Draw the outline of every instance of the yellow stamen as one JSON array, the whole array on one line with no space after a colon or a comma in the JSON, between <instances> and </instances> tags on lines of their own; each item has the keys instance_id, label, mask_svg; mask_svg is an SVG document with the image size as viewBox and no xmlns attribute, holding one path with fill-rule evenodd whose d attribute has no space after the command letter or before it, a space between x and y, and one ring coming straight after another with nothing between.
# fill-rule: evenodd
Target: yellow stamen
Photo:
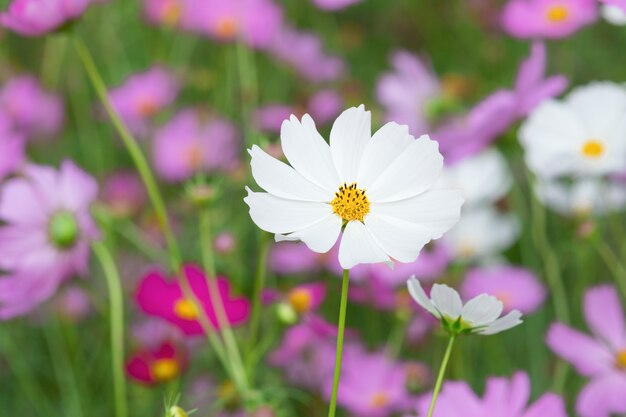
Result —
<instances>
[{"instance_id":1,"label":"yellow stamen","mask_svg":"<svg viewBox=\"0 0 626 417\"><path fill-rule=\"evenodd\" d=\"M556 5L549 8L546 13L546 17L550 22L559 23L563 22L567 20L570 14L569 9L563 5Z\"/></svg>"},{"instance_id":2,"label":"yellow stamen","mask_svg":"<svg viewBox=\"0 0 626 417\"><path fill-rule=\"evenodd\" d=\"M192 145L186 152L186 159L189 166L193 169L198 169L202 166L203 158L203 153L201 147L197 145Z\"/></svg>"},{"instance_id":3,"label":"yellow stamen","mask_svg":"<svg viewBox=\"0 0 626 417\"><path fill-rule=\"evenodd\" d=\"M178 374L180 369L178 363L175 359L169 358L162 358L164 359L159 359L153 363L150 369L152 377L156 380L160 382L168 381L174 379Z\"/></svg>"},{"instance_id":4,"label":"yellow stamen","mask_svg":"<svg viewBox=\"0 0 626 417\"><path fill-rule=\"evenodd\" d=\"M595 139L588 139L583 145L581 151L585 157L592 158L599 158L604 154L605 150L604 144L600 141Z\"/></svg>"},{"instance_id":5,"label":"yellow stamen","mask_svg":"<svg viewBox=\"0 0 626 417\"><path fill-rule=\"evenodd\" d=\"M373 408L381 408L387 405L389 401L389 399L387 394L383 392L376 392L371 398L370 403Z\"/></svg>"},{"instance_id":6,"label":"yellow stamen","mask_svg":"<svg viewBox=\"0 0 626 417\"><path fill-rule=\"evenodd\" d=\"M617 367L621 368L626 370L626 350L621 350L616 356L616 363Z\"/></svg>"},{"instance_id":7,"label":"yellow stamen","mask_svg":"<svg viewBox=\"0 0 626 417\"><path fill-rule=\"evenodd\" d=\"M228 39L232 38L237 34L238 28L238 24L236 20L232 17L224 16L217 22L216 29L216 33L218 37L224 39Z\"/></svg>"},{"instance_id":8,"label":"yellow stamen","mask_svg":"<svg viewBox=\"0 0 626 417\"><path fill-rule=\"evenodd\" d=\"M143 117L149 117L153 115L157 112L158 108L154 102L151 98L146 98L141 100L140 100L137 106L139 114Z\"/></svg>"},{"instance_id":9,"label":"yellow stamen","mask_svg":"<svg viewBox=\"0 0 626 417\"><path fill-rule=\"evenodd\" d=\"M174 308L174 313L179 317L186 320L193 320L197 319L198 315L198 309L194 302L187 299L183 298L175 302Z\"/></svg>"},{"instance_id":10,"label":"yellow stamen","mask_svg":"<svg viewBox=\"0 0 626 417\"><path fill-rule=\"evenodd\" d=\"M178 0L174 0L166 4L163 9L162 14L162 19L165 24L169 26L175 26L179 21L181 17L182 13L182 8Z\"/></svg>"},{"instance_id":11,"label":"yellow stamen","mask_svg":"<svg viewBox=\"0 0 626 417\"><path fill-rule=\"evenodd\" d=\"M335 194L335 198L331 202L333 212L340 216L343 220L348 221L357 220L362 222L366 214L368 214L370 210L370 204L364 189L358 189L356 182L349 185L344 183Z\"/></svg>"},{"instance_id":12,"label":"yellow stamen","mask_svg":"<svg viewBox=\"0 0 626 417\"><path fill-rule=\"evenodd\" d=\"M288 300L292 307L297 313L301 314L307 311L311 308L312 302L312 297L311 293L307 290L302 288L298 288L291 291L288 296Z\"/></svg>"}]
</instances>

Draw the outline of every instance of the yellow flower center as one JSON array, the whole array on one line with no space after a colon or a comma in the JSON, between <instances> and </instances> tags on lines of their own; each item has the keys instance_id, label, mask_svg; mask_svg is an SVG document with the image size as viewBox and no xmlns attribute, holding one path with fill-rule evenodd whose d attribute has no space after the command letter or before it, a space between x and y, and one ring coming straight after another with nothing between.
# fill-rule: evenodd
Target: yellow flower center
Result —
<instances>
[{"instance_id":1,"label":"yellow flower center","mask_svg":"<svg viewBox=\"0 0 626 417\"><path fill-rule=\"evenodd\" d=\"M157 112L158 108L154 102L151 98L144 98L146 99L141 99L137 105L138 113L143 117L149 117L153 115Z\"/></svg>"},{"instance_id":2,"label":"yellow flower center","mask_svg":"<svg viewBox=\"0 0 626 417\"><path fill-rule=\"evenodd\" d=\"M229 39L234 37L237 33L238 29L238 25L236 20L233 17L225 16L220 18L216 26L216 33L219 38L225 39Z\"/></svg>"},{"instance_id":3,"label":"yellow flower center","mask_svg":"<svg viewBox=\"0 0 626 417\"><path fill-rule=\"evenodd\" d=\"M312 297L310 292L305 289L299 288L301 289L295 289L290 292L288 296L288 300L292 307L296 312L300 314L305 312L309 310L312 304Z\"/></svg>"},{"instance_id":4,"label":"yellow flower center","mask_svg":"<svg viewBox=\"0 0 626 417\"><path fill-rule=\"evenodd\" d=\"M617 367L622 369L626 370L626 350L621 350L623 351L618 352L616 356L616 363Z\"/></svg>"},{"instance_id":5,"label":"yellow flower center","mask_svg":"<svg viewBox=\"0 0 626 417\"><path fill-rule=\"evenodd\" d=\"M186 152L186 159L189 166L193 169L198 169L201 167L203 160L203 155L201 147L198 145L192 145Z\"/></svg>"},{"instance_id":6,"label":"yellow flower center","mask_svg":"<svg viewBox=\"0 0 626 417\"><path fill-rule=\"evenodd\" d=\"M559 23L563 22L567 20L570 14L568 8L562 5L556 5L549 8L546 13L546 17L550 22Z\"/></svg>"},{"instance_id":7,"label":"yellow flower center","mask_svg":"<svg viewBox=\"0 0 626 417\"><path fill-rule=\"evenodd\" d=\"M588 139L583 145L581 151L584 156L588 158L599 158L604 154L605 150L604 144L600 141L595 139Z\"/></svg>"},{"instance_id":8,"label":"yellow flower center","mask_svg":"<svg viewBox=\"0 0 626 417\"><path fill-rule=\"evenodd\" d=\"M389 399L387 394L383 392L376 392L371 398L370 403L373 408L381 408L387 405L389 401Z\"/></svg>"},{"instance_id":9,"label":"yellow flower center","mask_svg":"<svg viewBox=\"0 0 626 417\"><path fill-rule=\"evenodd\" d=\"M172 26L176 25L179 21L181 17L182 13L182 7L178 1L171 1L164 6L162 13L162 18L163 22L167 25Z\"/></svg>"},{"instance_id":10,"label":"yellow flower center","mask_svg":"<svg viewBox=\"0 0 626 417\"><path fill-rule=\"evenodd\" d=\"M458 251L460 256L463 258L469 258L475 255L476 253L476 247L474 243L473 242L465 241L466 242L461 242L458 247Z\"/></svg>"},{"instance_id":11,"label":"yellow flower center","mask_svg":"<svg viewBox=\"0 0 626 417\"><path fill-rule=\"evenodd\" d=\"M368 214L370 210L370 204L364 189L358 189L356 182L349 185L344 183L335 194L335 198L331 202L333 212L340 216L345 221L357 220L362 222L366 214Z\"/></svg>"},{"instance_id":12,"label":"yellow flower center","mask_svg":"<svg viewBox=\"0 0 626 417\"><path fill-rule=\"evenodd\" d=\"M231 381L226 381L220 385L217 391L217 397L222 400L230 400L234 398L235 397L237 393L236 388L233 382Z\"/></svg>"},{"instance_id":13,"label":"yellow flower center","mask_svg":"<svg viewBox=\"0 0 626 417\"><path fill-rule=\"evenodd\" d=\"M151 374L154 379L160 382L162 382L174 379L179 373L179 367L178 363L175 359L169 358L162 358L164 359L159 359L152 364L151 369Z\"/></svg>"},{"instance_id":14,"label":"yellow flower center","mask_svg":"<svg viewBox=\"0 0 626 417\"><path fill-rule=\"evenodd\" d=\"M193 301L184 298L177 300L174 306L174 313L179 317L186 320L193 320L197 319L198 315L198 309L196 305Z\"/></svg>"}]
</instances>

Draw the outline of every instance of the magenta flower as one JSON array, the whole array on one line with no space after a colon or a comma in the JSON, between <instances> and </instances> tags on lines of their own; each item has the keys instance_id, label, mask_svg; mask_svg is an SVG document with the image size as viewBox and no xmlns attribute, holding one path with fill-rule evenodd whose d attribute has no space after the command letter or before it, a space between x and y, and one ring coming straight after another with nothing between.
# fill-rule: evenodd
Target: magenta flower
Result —
<instances>
[{"instance_id":1,"label":"magenta flower","mask_svg":"<svg viewBox=\"0 0 626 417\"><path fill-rule=\"evenodd\" d=\"M8 271L0 280L0 319L8 319L28 312L53 295L62 281L76 274L83 274L88 271L90 242L98 237L98 231L90 215L90 206L98 194L96 181L70 161L64 161L58 171L46 166L30 165L23 169L23 175L6 181L2 188L0 198L0 220L7 223L0 228L0 269Z\"/></svg>"},{"instance_id":2,"label":"magenta flower","mask_svg":"<svg viewBox=\"0 0 626 417\"><path fill-rule=\"evenodd\" d=\"M206 121L201 120L194 110L188 109L180 112L170 121L155 133L153 148L153 161L157 174L167 181L175 182L184 180L199 172L211 173L218 171L223 172L233 171L239 167L239 147L236 129L231 123L223 119L216 118Z\"/></svg>"},{"instance_id":3,"label":"magenta flower","mask_svg":"<svg viewBox=\"0 0 626 417\"><path fill-rule=\"evenodd\" d=\"M300 76L309 81L317 83L337 80L342 76L345 70L345 63L341 58L329 55L325 52L322 41L314 32L299 32L293 28L283 27L268 46L268 50L274 57L292 67Z\"/></svg>"},{"instance_id":4,"label":"magenta flower","mask_svg":"<svg viewBox=\"0 0 626 417\"><path fill-rule=\"evenodd\" d=\"M587 289L584 299L584 313L586 322L593 335L589 336L560 323L552 324L546 337L547 344L555 353L572 364L580 374L590 378L590 382L585 386L579 395L576 404L576 412L583 417L608 417L612 415L626 413L626 352L626 325L624 321L624 313L618 293L613 286L603 285Z\"/></svg>"},{"instance_id":5,"label":"magenta flower","mask_svg":"<svg viewBox=\"0 0 626 417\"><path fill-rule=\"evenodd\" d=\"M546 296L546 290L533 273L523 268L506 265L474 268L467 272L461 291L464 299L470 299L484 293L494 296L503 303L503 311L507 313L513 310L518 310L525 314L529 314L537 310L542 304Z\"/></svg>"},{"instance_id":6,"label":"magenta flower","mask_svg":"<svg viewBox=\"0 0 626 417\"><path fill-rule=\"evenodd\" d=\"M430 124L428 118L428 106L442 94L440 83L430 64L406 51L396 51L391 58L393 71L383 74L377 85L377 98L385 109L385 120L408 125L413 135L420 135L425 133L429 130Z\"/></svg>"},{"instance_id":7,"label":"magenta flower","mask_svg":"<svg viewBox=\"0 0 626 417\"><path fill-rule=\"evenodd\" d=\"M186 9L188 8L189 0L143 0L143 11L145 18L149 23L157 25L162 25L170 27L178 26L182 18L186 13Z\"/></svg>"},{"instance_id":8,"label":"magenta flower","mask_svg":"<svg viewBox=\"0 0 626 417\"><path fill-rule=\"evenodd\" d=\"M168 280L160 271L155 270L144 276L139 284L135 297L137 303L143 312L150 315L159 317L177 326L187 335L196 335L205 334L198 319L200 313L194 301L185 297L178 281L174 280ZM201 269L194 265L188 263L184 268L184 273L193 292L201 303L204 310L210 322L215 328L219 328L216 313L213 306L206 277ZM232 297L230 290L230 285L226 277L217 277L218 285L225 312L229 323L234 326L242 324L248 319L250 307L248 300L242 297Z\"/></svg>"},{"instance_id":9,"label":"magenta flower","mask_svg":"<svg viewBox=\"0 0 626 417\"><path fill-rule=\"evenodd\" d=\"M113 214L122 217L129 217L138 214L143 208L147 200L147 194L144 186L140 178L136 172L132 171L118 171L108 176L105 180L102 192L102 198Z\"/></svg>"},{"instance_id":10,"label":"magenta flower","mask_svg":"<svg viewBox=\"0 0 626 417\"><path fill-rule=\"evenodd\" d=\"M561 38L568 37L582 28L598 20L598 8L596 0L509 0L502 13L502 26L507 33L515 37L525 39L548 38Z\"/></svg>"},{"instance_id":11,"label":"magenta flower","mask_svg":"<svg viewBox=\"0 0 626 417\"><path fill-rule=\"evenodd\" d=\"M24 133L30 138L50 138L56 135L62 127L64 116L63 105L59 97L45 91L38 80L34 77L29 75L22 75L9 80L0 91L0 110L8 116L15 128Z\"/></svg>"},{"instance_id":12,"label":"magenta flower","mask_svg":"<svg viewBox=\"0 0 626 417\"><path fill-rule=\"evenodd\" d=\"M387 357L385 353L368 353L353 349L347 351L342 366L341 382L338 393L338 403L347 409L351 414L363 417L384 417L406 409L409 403L410 398L406 388L407 376L404 365L393 361ZM326 386L326 394L329 398L332 385L332 380L328 380Z\"/></svg>"},{"instance_id":13,"label":"magenta flower","mask_svg":"<svg viewBox=\"0 0 626 417\"><path fill-rule=\"evenodd\" d=\"M325 10L329 10L333 11L342 9L352 5L358 3L362 2L364 0L312 0L313 4L319 8Z\"/></svg>"},{"instance_id":14,"label":"magenta flower","mask_svg":"<svg viewBox=\"0 0 626 417\"><path fill-rule=\"evenodd\" d=\"M498 377L489 378L482 398L478 397L465 382L445 382L438 398L433 417L483 417L487 416L500 417L567 417L564 402L560 396L551 393L547 393L538 398L534 403L528 405L531 387L527 374L523 372L518 372L510 379ZM424 396L418 400L417 411L417 417L423 417L427 416L432 394Z\"/></svg>"},{"instance_id":15,"label":"magenta flower","mask_svg":"<svg viewBox=\"0 0 626 417\"><path fill-rule=\"evenodd\" d=\"M102 2L102 0L13 0L7 11L0 13L0 25L15 32L24 36L39 36L58 29L63 25L68 22L76 19L84 13L88 6L94 3Z\"/></svg>"},{"instance_id":16,"label":"magenta flower","mask_svg":"<svg viewBox=\"0 0 626 417\"><path fill-rule=\"evenodd\" d=\"M226 42L243 41L246 45L256 48L262 48L267 47L278 32L282 22L282 9L271 0L212 0L209 4L204 0L189 0L182 23L185 28L198 32L220 42Z\"/></svg>"},{"instance_id":17,"label":"magenta flower","mask_svg":"<svg viewBox=\"0 0 626 417\"><path fill-rule=\"evenodd\" d=\"M154 349L146 348L141 348L135 351L126 364L126 371L129 377L138 382L148 385L153 385L170 381L178 377L184 371L187 366L187 355L184 349L169 341L164 341L161 345Z\"/></svg>"},{"instance_id":18,"label":"magenta flower","mask_svg":"<svg viewBox=\"0 0 626 417\"><path fill-rule=\"evenodd\" d=\"M0 113L0 182L8 175L16 171L25 162L25 141L23 135L14 131L8 118L2 113Z\"/></svg>"},{"instance_id":19,"label":"magenta flower","mask_svg":"<svg viewBox=\"0 0 626 417\"><path fill-rule=\"evenodd\" d=\"M147 121L157 113L175 101L179 91L179 84L170 72L164 68L156 66L146 71L132 75L125 80L120 86L114 88L109 91L109 98L113 107L114 107L133 133L140 135L145 135L147 128Z\"/></svg>"}]
</instances>

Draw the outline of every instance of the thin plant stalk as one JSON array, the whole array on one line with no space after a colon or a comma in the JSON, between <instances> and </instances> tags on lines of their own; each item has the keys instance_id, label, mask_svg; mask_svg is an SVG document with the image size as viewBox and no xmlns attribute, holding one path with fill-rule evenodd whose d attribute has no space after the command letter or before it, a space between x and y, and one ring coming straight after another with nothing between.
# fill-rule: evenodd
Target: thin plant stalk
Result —
<instances>
[{"instance_id":1,"label":"thin plant stalk","mask_svg":"<svg viewBox=\"0 0 626 417\"><path fill-rule=\"evenodd\" d=\"M265 284L267 273L267 260L270 240L268 233L262 233L260 239L260 248L258 256L254 282L254 286L252 300L252 307L249 331L248 342L251 349L253 348L255 344L260 323L261 303L261 296L262 290Z\"/></svg>"},{"instance_id":2,"label":"thin plant stalk","mask_svg":"<svg viewBox=\"0 0 626 417\"><path fill-rule=\"evenodd\" d=\"M329 408L328 417L334 417L336 412L337 397L339 385L342 361L342 356L346 315L349 284L349 270L345 269L343 273L341 297L338 324L337 344L336 351L334 374L333 383Z\"/></svg>"},{"instance_id":3,"label":"thin plant stalk","mask_svg":"<svg viewBox=\"0 0 626 417\"><path fill-rule=\"evenodd\" d=\"M602 258L607 266L611 270L617 284L625 297L626 295L626 268L619 259L608 244L600 238L594 240L594 245L598 253Z\"/></svg>"},{"instance_id":4,"label":"thin plant stalk","mask_svg":"<svg viewBox=\"0 0 626 417\"><path fill-rule=\"evenodd\" d=\"M113 387L114 391L115 417L127 417L126 384L123 362L124 352L124 318L123 295L120 276L116 266L114 260L106 246L101 242L93 242L92 248L102 267L108 287L110 303L110 337L112 360Z\"/></svg>"},{"instance_id":5,"label":"thin plant stalk","mask_svg":"<svg viewBox=\"0 0 626 417\"><path fill-rule=\"evenodd\" d=\"M431 401L427 417L432 417L435 408L436 402L440 392L447 367L450 358L453 345L456 338L456 334L451 334L449 339L445 353L439 370L438 375L435 386L433 392Z\"/></svg>"}]
</instances>

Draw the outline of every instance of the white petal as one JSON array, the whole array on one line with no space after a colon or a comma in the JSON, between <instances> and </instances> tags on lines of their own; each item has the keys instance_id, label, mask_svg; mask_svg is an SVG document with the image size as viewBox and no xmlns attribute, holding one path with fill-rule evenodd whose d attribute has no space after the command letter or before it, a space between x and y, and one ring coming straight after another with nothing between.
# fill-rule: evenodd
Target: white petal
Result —
<instances>
[{"instance_id":1,"label":"white petal","mask_svg":"<svg viewBox=\"0 0 626 417\"><path fill-rule=\"evenodd\" d=\"M408 291L414 301L437 318L441 317L439 313L426 294L422 287L420 283L413 275L407 282Z\"/></svg>"},{"instance_id":2,"label":"white petal","mask_svg":"<svg viewBox=\"0 0 626 417\"><path fill-rule=\"evenodd\" d=\"M437 181L443 166L443 158L438 149L438 143L432 140L425 134L416 140L397 158L387 168L373 183L367 190L368 199L374 202L385 202L396 201L413 197L427 190Z\"/></svg>"},{"instance_id":3,"label":"white petal","mask_svg":"<svg viewBox=\"0 0 626 417\"><path fill-rule=\"evenodd\" d=\"M349 184L357 180L357 174L362 156L368 143L371 139L371 113L365 110L363 104L357 108L354 107L346 110L336 119L331 130L330 137L330 145L332 157L335 166L341 180Z\"/></svg>"},{"instance_id":4,"label":"white petal","mask_svg":"<svg viewBox=\"0 0 626 417\"><path fill-rule=\"evenodd\" d=\"M339 261L343 269L349 269L359 264L368 263L391 262L389 258L370 234L364 224L358 221L350 221L345 227L339 250Z\"/></svg>"},{"instance_id":5,"label":"white petal","mask_svg":"<svg viewBox=\"0 0 626 417\"><path fill-rule=\"evenodd\" d=\"M309 181L333 193L339 188L340 181L333 163L329 146L318 132L313 121L309 115L305 114L300 122L293 114L289 120L285 120L281 127L281 143L284 154L292 167Z\"/></svg>"},{"instance_id":6,"label":"white petal","mask_svg":"<svg viewBox=\"0 0 626 417\"><path fill-rule=\"evenodd\" d=\"M253 192L247 187L248 196L243 199L250 208L250 215L253 221L262 229L269 232L282 234L289 233L305 229L320 221L328 216L332 213L332 208L328 203L309 202L283 199L267 193L259 193Z\"/></svg>"},{"instance_id":7,"label":"white petal","mask_svg":"<svg viewBox=\"0 0 626 417\"><path fill-rule=\"evenodd\" d=\"M304 229L296 231L287 235L281 235L279 234L275 236L277 242L285 240L293 241L298 240L302 241L313 251L319 253L326 253L332 248L338 239L342 224L342 218L333 213L320 221Z\"/></svg>"},{"instance_id":8,"label":"white petal","mask_svg":"<svg viewBox=\"0 0 626 417\"><path fill-rule=\"evenodd\" d=\"M407 263L415 261L424 245L431 240L432 234L430 230L418 224L408 222L395 218L378 215L371 213L365 217L364 221L367 228L378 243L389 256L400 262Z\"/></svg>"},{"instance_id":9,"label":"white petal","mask_svg":"<svg viewBox=\"0 0 626 417\"><path fill-rule=\"evenodd\" d=\"M392 122L386 124L375 133L366 148L362 157L357 176L357 183L360 189L368 189L377 178L414 142L415 138L409 134L408 126Z\"/></svg>"},{"instance_id":10,"label":"white petal","mask_svg":"<svg viewBox=\"0 0 626 417\"><path fill-rule=\"evenodd\" d=\"M441 314L455 321L461 314L462 308L462 302L459 293L445 284L435 284L431 291L431 300L434 305Z\"/></svg>"},{"instance_id":11,"label":"white petal","mask_svg":"<svg viewBox=\"0 0 626 417\"><path fill-rule=\"evenodd\" d=\"M269 155L255 144L249 151L252 158L251 163L251 168L253 176L259 186L269 193L281 198L305 201L328 202L332 200L334 192L323 189L309 181L291 167Z\"/></svg>"},{"instance_id":12,"label":"white petal","mask_svg":"<svg viewBox=\"0 0 626 417\"><path fill-rule=\"evenodd\" d=\"M486 294L481 294L467 302L463 308L461 313L463 320L474 326L483 326L494 322L500 315L504 306L496 297Z\"/></svg>"},{"instance_id":13,"label":"white petal","mask_svg":"<svg viewBox=\"0 0 626 417\"><path fill-rule=\"evenodd\" d=\"M372 203L370 207L370 212L387 217L393 217L411 223L417 224L429 230L431 235L431 239L438 239L458 222L463 201L461 190L430 190L415 197L401 201L385 203Z\"/></svg>"},{"instance_id":14,"label":"white petal","mask_svg":"<svg viewBox=\"0 0 626 417\"><path fill-rule=\"evenodd\" d=\"M522 323L521 316L522 318L522 313L517 310L513 310L505 316L497 320L487 327L477 332L478 334L489 335L495 334L509 329L518 325Z\"/></svg>"}]
</instances>

